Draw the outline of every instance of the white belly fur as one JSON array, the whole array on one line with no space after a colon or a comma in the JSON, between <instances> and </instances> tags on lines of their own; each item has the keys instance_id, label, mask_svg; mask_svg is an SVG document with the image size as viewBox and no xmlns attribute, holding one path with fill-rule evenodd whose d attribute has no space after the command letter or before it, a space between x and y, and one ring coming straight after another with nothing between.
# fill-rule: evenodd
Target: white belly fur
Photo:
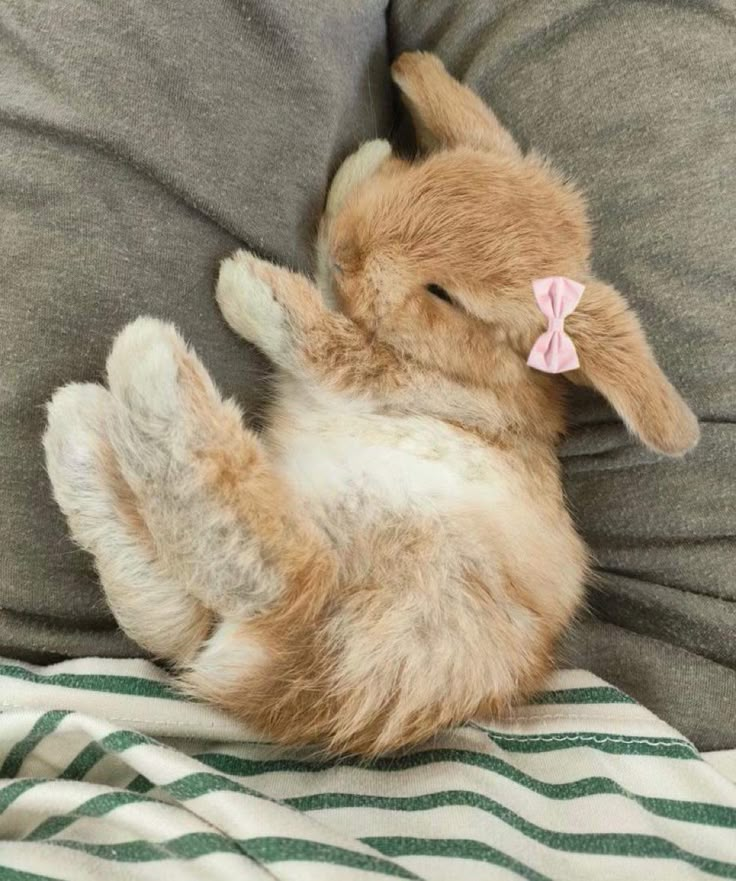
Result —
<instances>
[{"instance_id":1,"label":"white belly fur","mask_svg":"<svg viewBox=\"0 0 736 881\"><path fill-rule=\"evenodd\" d=\"M419 513L426 516L469 506L496 506L510 500L519 489L499 453L459 430L440 421L421 416L380 413L364 402L295 387L282 396L270 433L271 445L280 470L305 502L327 512L337 508L348 519L371 520L384 514Z\"/></svg>"}]
</instances>

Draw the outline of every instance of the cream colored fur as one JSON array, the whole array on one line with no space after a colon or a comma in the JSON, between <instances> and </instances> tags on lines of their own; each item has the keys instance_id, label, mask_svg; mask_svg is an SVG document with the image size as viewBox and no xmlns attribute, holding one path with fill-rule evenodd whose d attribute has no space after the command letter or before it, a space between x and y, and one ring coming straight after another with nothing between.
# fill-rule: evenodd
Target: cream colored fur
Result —
<instances>
[{"instance_id":1,"label":"cream colored fur","mask_svg":"<svg viewBox=\"0 0 736 881\"><path fill-rule=\"evenodd\" d=\"M587 556L563 503L555 446L564 425L563 379L534 373L523 360L542 323L530 293L533 277L566 273L587 283L579 314L568 323L580 351L581 370L569 378L595 385L609 397L633 431L658 450L680 454L697 442L697 426L689 410L658 369L637 322L618 293L589 276L589 232L581 197L534 156L525 157L480 99L451 79L433 57L414 53L400 58L393 71L430 155L414 163L398 160L383 140L366 144L343 164L330 191L318 239L318 284L242 251L222 263L216 300L232 329L261 349L279 369L277 392L266 429L258 436L243 426L236 405L222 399L199 360L172 326L145 317L122 330L107 365L109 387L70 385L58 391L50 405L45 447L53 490L76 540L94 555L108 600L122 628L149 651L178 665L182 687L230 710L280 742L315 742L331 750L371 755L424 740L442 727L480 715L496 715L540 686L553 661L555 643L581 601ZM443 285L453 302L438 299L427 285Z\"/></svg>"}]
</instances>

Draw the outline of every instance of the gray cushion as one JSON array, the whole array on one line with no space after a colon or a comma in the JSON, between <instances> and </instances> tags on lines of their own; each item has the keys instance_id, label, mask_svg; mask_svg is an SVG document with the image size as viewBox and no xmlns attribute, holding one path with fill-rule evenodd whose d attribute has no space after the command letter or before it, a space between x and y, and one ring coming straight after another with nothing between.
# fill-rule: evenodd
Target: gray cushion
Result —
<instances>
[{"instance_id":1,"label":"gray cushion","mask_svg":"<svg viewBox=\"0 0 736 881\"><path fill-rule=\"evenodd\" d=\"M567 646L567 662L586 667L623 687L707 749L736 747L736 363L736 44L733 5L719 2L598 3L591 0L535 0L516 2L394 0L390 24L394 51L415 48L436 49L453 72L481 92L524 146L535 145L575 178L588 194L596 230L594 257L596 273L619 286L638 310L661 364L703 420L700 449L682 461L659 460L630 438L599 397L579 391L572 409L576 427L563 450L566 490L581 529L596 555L599 570L590 590L590 611Z\"/></svg>"},{"instance_id":2,"label":"gray cushion","mask_svg":"<svg viewBox=\"0 0 736 881\"><path fill-rule=\"evenodd\" d=\"M198 347L224 390L257 410L266 365L226 330L211 300L216 261L241 241L295 267L308 268L313 230L326 183L338 160L361 139L386 133L391 123L383 0L294 4L271 0L250 3L90 4L69 0L39 4L8 0L0 6L0 182L4 267L0 319L0 653L36 658L86 654L128 654L137 651L114 629L86 555L74 550L48 492L40 451L44 401L62 381L99 378L112 334L141 311L175 320ZM533 0L518 2L393 0L389 17L391 49L436 48L452 69L486 96L524 145L535 144L575 177L588 192L597 229L596 270L627 293L640 311L661 362L704 420L702 447L683 463L660 461L635 445L599 399L579 392L574 401L575 430L564 450L568 496L599 561L598 580L591 587L591 611L567 646L567 658L617 682L707 748L736 746L735 553L736 390L734 362L736 180L725 171L736 166L733 12L721 2L600 4L589 0Z\"/></svg>"},{"instance_id":3,"label":"gray cushion","mask_svg":"<svg viewBox=\"0 0 736 881\"><path fill-rule=\"evenodd\" d=\"M388 131L391 102L383 0L349 3L337 0L298 4L269 0L243 4L217 0L206 3L152 3L148 0L95 4L73 0L41 3L7 0L0 5L0 194L3 269L0 320L0 653L32 658L86 654L121 655L138 651L115 629L87 556L73 547L49 493L40 446L45 402L59 383L99 379L113 335L140 312L174 320L197 347L224 390L254 408L263 389L264 364L227 329L212 300L216 262L241 242L295 267L309 268L313 235L326 184L340 159L360 141Z\"/></svg>"}]
</instances>

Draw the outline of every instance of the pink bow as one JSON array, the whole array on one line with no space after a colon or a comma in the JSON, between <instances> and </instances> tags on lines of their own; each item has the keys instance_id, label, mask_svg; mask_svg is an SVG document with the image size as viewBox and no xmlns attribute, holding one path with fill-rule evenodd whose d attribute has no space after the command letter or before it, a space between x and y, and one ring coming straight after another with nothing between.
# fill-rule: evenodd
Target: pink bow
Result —
<instances>
[{"instance_id":1,"label":"pink bow","mask_svg":"<svg viewBox=\"0 0 736 881\"><path fill-rule=\"evenodd\" d=\"M527 360L528 365L540 371L555 374L579 368L579 361L573 342L564 331L564 319L576 308L584 290L584 285L565 277L555 276L536 280L532 282L535 299L540 310L548 319L548 329L535 342Z\"/></svg>"}]
</instances>

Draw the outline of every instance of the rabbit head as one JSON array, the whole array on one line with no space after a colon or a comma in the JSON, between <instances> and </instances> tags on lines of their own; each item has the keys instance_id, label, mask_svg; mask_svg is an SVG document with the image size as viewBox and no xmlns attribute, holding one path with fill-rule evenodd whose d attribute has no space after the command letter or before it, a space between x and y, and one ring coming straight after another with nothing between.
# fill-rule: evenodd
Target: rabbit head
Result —
<instances>
[{"instance_id":1,"label":"rabbit head","mask_svg":"<svg viewBox=\"0 0 736 881\"><path fill-rule=\"evenodd\" d=\"M477 96L451 78L437 58L420 52L400 56L392 72L412 116L423 155L411 162L395 156L386 141L369 142L343 164L332 185L322 225L322 259L337 306L371 335L428 369L439 371L465 384L492 386L500 374L519 383L539 384L540 377L524 363L534 340L546 325L532 294L532 280L548 276L566 276L585 284L585 294L565 326L577 349L581 368L566 375L570 381L594 386L610 401L628 426L648 447L672 455L682 454L696 444L699 432L695 417L658 366L637 319L618 291L592 276L589 263L591 239L584 198L535 153L524 156L507 131Z\"/></svg>"}]
</instances>

